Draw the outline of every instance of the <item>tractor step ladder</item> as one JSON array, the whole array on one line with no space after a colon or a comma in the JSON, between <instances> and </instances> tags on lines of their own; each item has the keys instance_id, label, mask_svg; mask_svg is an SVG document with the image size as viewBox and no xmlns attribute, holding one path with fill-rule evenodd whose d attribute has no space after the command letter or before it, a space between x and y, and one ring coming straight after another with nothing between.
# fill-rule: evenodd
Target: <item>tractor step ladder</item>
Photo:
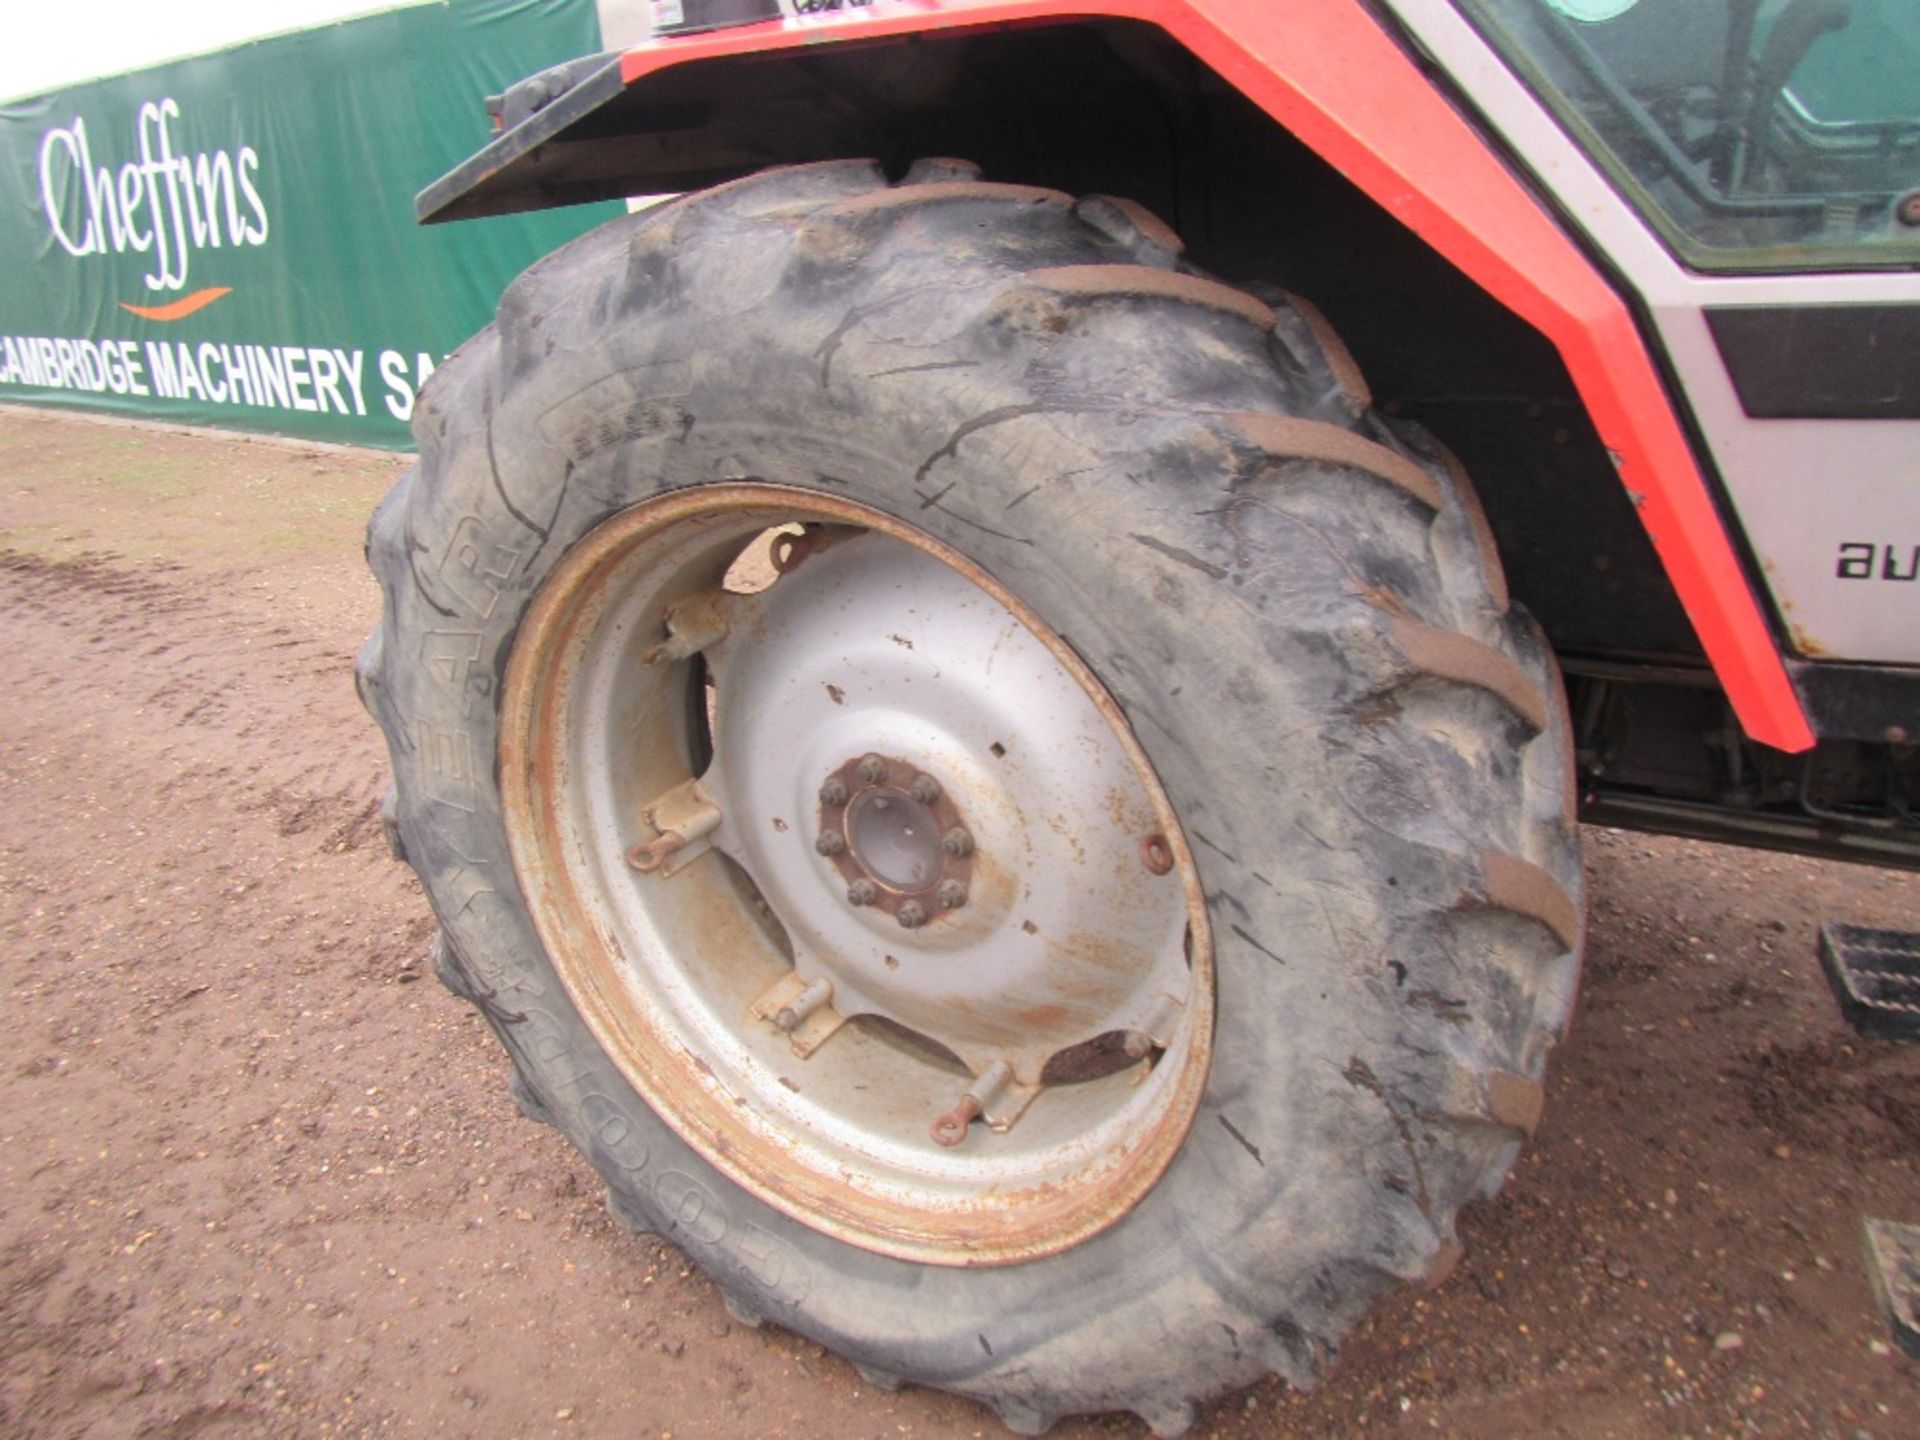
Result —
<instances>
[{"instance_id":1,"label":"tractor step ladder","mask_svg":"<svg viewBox=\"0 0 1920 1440\"><path fill-rule=\"evenodd\" d=\"M1908 1355L1920 1359L1920 1227L1870 1218L1862 1222L1868 1275L1876 1297L1887 1316L1895 1343Z\"/></svg>"},{"instance_id":2,"label":"tractor step ladder","mask_svg":"<svg viewBox=\"0 0 1920 1440\"><path fill-rule=\"evenodd\" d=\"M1920 934L1830 923L1820 929L1819 960L1845 1019L1861 1036L1884 1041L1920 1042ZM1867 1273L1897 1345L1909 1355L1920 1358L1920 1226L1870 1218L1862 1222Z\"/></svg>"},{"instance_id":3,"label":"tractor step ladder","mask_svg":"<svg viewBox=\"0 0 1920 1440\"><path fill-rule=\"evenodd\" d=\"M1821 927L1819 950L1822 967L1847 1022L1859 1033L1869 1038L1896 1041L1920 1041L1920 933L1886 930L1842 924L1828 924Z\"/></svg>"}]
</instances>

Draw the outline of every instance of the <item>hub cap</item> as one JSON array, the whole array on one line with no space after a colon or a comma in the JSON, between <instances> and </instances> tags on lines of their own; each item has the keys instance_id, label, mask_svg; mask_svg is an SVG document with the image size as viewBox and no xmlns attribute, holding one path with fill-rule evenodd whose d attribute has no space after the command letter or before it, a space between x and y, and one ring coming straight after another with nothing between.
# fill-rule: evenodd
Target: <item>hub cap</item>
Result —
<instances>
[{"instance_id":1,"label":"hub cap","mask_svg":"<svg viewBox=\"0 0 1920 1440\"><path fill-rule=\"evenodd\" d=\"M793 1217L866 1248L938 1263L1003 1263L1064 1249L1118 1219L1166 1168L1190 1122L1204 1078L1211 1028L1211 950L1192 860L1168 802L1113 701L1071 649L973 564L889 516L808 493L742 483L678 493L629 510L577 544L545 584L517 638L502 710L502 785L516 870L559 976L610 1055L664 1119L721 1171Z\"/></svg>"}]
</instances>

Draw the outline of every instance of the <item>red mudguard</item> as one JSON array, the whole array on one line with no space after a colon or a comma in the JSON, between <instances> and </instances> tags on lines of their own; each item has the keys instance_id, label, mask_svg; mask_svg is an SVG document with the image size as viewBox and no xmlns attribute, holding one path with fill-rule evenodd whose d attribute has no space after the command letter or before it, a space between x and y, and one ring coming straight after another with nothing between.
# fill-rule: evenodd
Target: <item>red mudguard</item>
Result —
<instances>
[{"instance_id":1,"label":"red mudguard","mask_svg":"<svg viewBox=\"0 0 1920 1440\"><path fill-rule=\"evenodd\" d=\"M1557 347L1745 731L1753 739L1791 753L1810 748L1814 739L1757 599L1747 582L1657 371L1625 303L1468 122L1436 90L1357 0L903 0L882 10L850 9L798 22L771 22L699 35L659 39L625 53L621 71L628 84L676 63L799 46L948 29L1107 17L1153 22L1182 44Z\"/></svg>"}]
</instances>

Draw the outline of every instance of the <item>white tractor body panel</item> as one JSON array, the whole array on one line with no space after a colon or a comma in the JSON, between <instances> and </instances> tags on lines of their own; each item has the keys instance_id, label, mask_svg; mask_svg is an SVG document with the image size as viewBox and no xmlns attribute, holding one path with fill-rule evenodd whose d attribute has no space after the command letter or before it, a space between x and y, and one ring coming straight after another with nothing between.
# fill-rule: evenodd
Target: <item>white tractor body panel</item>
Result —
<instances>
[{"instance_id":1,"label":"white tractor body panel","mask_svg":"<svg viewBox=\"0 0 1920 1440\"><path fill-rule=\"evenodd\" d=\"M1879 271L1757 276L1704 274L1684 267L1599 168L1448 0L1388 0L1390 7L1447 71L1630 287L1652 319L1774 605L1796 650L1807 657L1920 665L1920 419L1753 419L1745 412L1705 317L1708 309L1738 306L1920 305L1920 274Z\"/></svg>"}]
</instances>

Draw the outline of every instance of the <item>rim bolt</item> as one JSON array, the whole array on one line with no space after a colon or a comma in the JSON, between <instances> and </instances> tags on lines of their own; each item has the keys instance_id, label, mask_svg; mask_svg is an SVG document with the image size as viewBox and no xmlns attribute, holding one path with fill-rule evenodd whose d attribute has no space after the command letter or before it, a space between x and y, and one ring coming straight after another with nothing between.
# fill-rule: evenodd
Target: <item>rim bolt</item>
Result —
<instances>
[{"instance_id":1,"label":"rim bolt","mask_svg":"<svg viewBox=\"0 0 1920 1440\"><path fill-rule=\"evenodd\" d=\"M863 878L854 881L849 885L846 895L848 903L856 907L872 905L878 898L878 887L870 880Z\"/></svg>"},{"instance_id":2,"label":"rim bolt","mask_svg":"<svg viewBox=\"0 0 1920 1440\"><path fill-rule=\"evenodd\" d=\"M982 1106L975 1096L967 1094L952 1109L936 1119L930 1127L932 1138L942 1146L952 1147L960 1145L967 1137L971 1123L982 1115Z\"/></svg>"},{"instance_id":3,"label":"rim bolt","mask_svg":"<svg viewBox=\"0 0 1920 1440\"><path fill-rule=\"evenodd\" d=\"M816 852L822 856L830 857L840 855L846 848L846 842L843 834L838 830L828 830L822 832L815 841Z\"/></svg>"},{"instance_id":4,"label":"rim bolt","mask_svg":"<svg viewBox=\"0 0 1920 1440\"><path fill-rule=\"evenodd\" d=\"M1140 838L1140 854L1144 868L1153 875L1164 876L1174 869L1174 858L1167 839L1163 834L1156 833Z\"/></svg>"},{"instance_id":5,"label":"rim bolt","mask_svg":"<svg viewBox=\"0 0 1920 1440\"><path fill-rule=\"evenodd\" d=\"M870 785L877 784L887 777L887 762L881 755L869 753L859 762L858 775L863 782Z\"/></svg>"},{"instance_id":6,"label":"rim bolt","mask_svg":"<svg viewBox=\"0 0 1920 1440\"><path fill-rule=\"evenodd\" d=\"M949 879L941 883L936 893L937 900L942 909L951 910L960 908L966 904L969 895L965 886L956 880Z\"/></svg>"},{"instance_id":7,"label":"rim bolt","mask_svg":"<svg viewBox=\"0 0 1920 1440\"><path fill-rule=\"evenodd\" d=\"M1122 1051L1129 1059L1138 1060L1149 1054L1154 1047L1154 1042L1151 1036L1140 1030L1125 1031L1122 1043Z\"/></svg>"},{"instance_id":8,"label":"rim bolt","mask_svg":"<svg viewBox=\"0 0 1920 1440\"><path fill-rule=\"evenodd\" d=\"M905 929L917 929L924 925L928 918L924 908L918 901L908 900L901 905L896 915L899 924Z\"/></svg>"},{"instance_id":9,"label":"rim bolt","mask_svg":"<svg viewBox=\"0 0 1920 1440\"><path fill-rule=\"evenodd\" d=\"M944 853L953 858L962 859L972 856L975 846L974 839L968 831L963 828L956 827L946 832L941 842Z\"/></svg>"},{"instance_id":10,"label":"rim bolt","mask_svg":"<svg viewBox=\"0 0 1920 1440\"><path fill-rule=\"evenodd\" d=\"M849 797L846 785L838 776L828 778L819 791L819 798L822 804L831 807L844 805Z\"/></svg>"},{"instance_id":11,"label":"rim bolt","mask_svg":"<svg viewBox=\"0 0 1920 1440\"><path fill-rule=\"evenodd\" d=\"M919 774L914 778L909 792L912 798L921 805L930 806L934 804L940 799L942 790L938 781L926 774Z\"/></svg>"}]
</instances>

